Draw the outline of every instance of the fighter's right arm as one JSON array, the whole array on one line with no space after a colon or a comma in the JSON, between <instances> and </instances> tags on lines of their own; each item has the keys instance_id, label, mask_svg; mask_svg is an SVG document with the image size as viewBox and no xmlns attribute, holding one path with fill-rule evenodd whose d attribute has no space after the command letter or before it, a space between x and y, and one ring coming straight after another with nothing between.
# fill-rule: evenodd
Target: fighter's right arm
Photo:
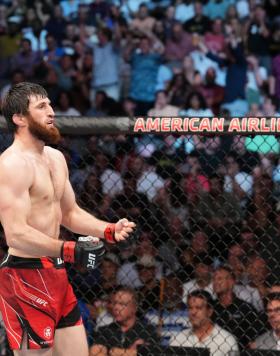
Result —
<instances>
[{"instance_id":1,"label":"fighter's right arm","mask_svg":"<svg viewBox=\"0 0 280 356\"><path fill-rule=\"evenodd\" d=\"M0 158L0 220L4 230L8 246L13 249L20 251L24 255L28 255L36 257L45 256L60 257L62 242L47 235L41 232L29 225L28 220L31 210L31 201L29 191L32 186L33 180L33 172L32 165L26 159L15 154L10 154Z\"/></svg>"}]
</instances>

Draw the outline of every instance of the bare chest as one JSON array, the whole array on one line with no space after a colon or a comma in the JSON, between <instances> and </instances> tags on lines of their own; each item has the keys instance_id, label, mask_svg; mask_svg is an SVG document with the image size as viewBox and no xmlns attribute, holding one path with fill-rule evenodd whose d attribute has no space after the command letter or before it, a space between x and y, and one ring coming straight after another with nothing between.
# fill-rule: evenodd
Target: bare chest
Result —
<instances>
[{"instance_id":1,"label":"bare chest","mask_svg":"<svg viewBox=\"0 0 280 356\"><path fill-rule=\"evenodd\" d=\"M39 202L50 203L56 201L56 202L61 200L63 193L66 179L66 175L64 171L60 166L58 162L50 161L38 161L34 163L34 182L31 188L30 193L31 199L35 202Z\"/></svg>"}]
</instances>

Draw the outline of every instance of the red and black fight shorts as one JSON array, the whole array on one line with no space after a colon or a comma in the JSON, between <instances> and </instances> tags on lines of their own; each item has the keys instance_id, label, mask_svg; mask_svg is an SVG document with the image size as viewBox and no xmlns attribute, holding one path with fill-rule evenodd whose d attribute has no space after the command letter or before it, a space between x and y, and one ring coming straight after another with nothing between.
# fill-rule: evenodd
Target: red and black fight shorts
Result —
<instances>
[{"instance_id":1,"label":"red and black fight shorts","mask_svg":"<svg viewBox=\"0 0 280 356\"><path fill-rule=\"evenodd\" d=\"M27 347L30 349L36 349L49 348L53 346L55 330L61 328L83 324L75 295L69 282L63 261L58 258L55 259L47 257L37 258L24 258L9 255L5 257L0 265L0 308L4 322L9 343L12 349L21 349L25 333L27 337Z\"/></svg>"}]
</instances>

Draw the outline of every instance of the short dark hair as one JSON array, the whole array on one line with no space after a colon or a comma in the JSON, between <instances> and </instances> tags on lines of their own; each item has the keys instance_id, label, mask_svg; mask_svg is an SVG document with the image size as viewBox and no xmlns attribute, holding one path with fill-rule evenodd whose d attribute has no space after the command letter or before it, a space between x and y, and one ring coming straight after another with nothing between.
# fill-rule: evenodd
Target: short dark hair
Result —
<instances>
[{"instance_id":1,"label":"short dark hair","mask_svg":"<svg viewBox=\"0 0 280 356\"><path fill-rule=\"evenodd\" d=\"M41 86L37 84L29 82L21 82L11 87L10 89L4 98L2 104L2 112L7 122L8 127L10 131L15 132L17 128L12 119L14 114L18 114L27 115L29 106L30 98L31 96L35 96L44 98L48 96L46 90Z\"/></svg>"},{"instance_id":2,"label":"short dark hair","mask_svg":"<svg viewBox=\"0 0 280 356\"><path fill-rule=\"evenodd\" d=\"M138 306L138 297L136 291L132 288L124 286L119 286L115 289L114 294L115 295L117 293L126 293L131 295L136 307Z\"/></svg>"},{"instance_id":3,"label":"short dark hair","mask_svg":"<svg viewBox=\"0 0 280 356\"><path fill-rule=\"evenodd\" d=\"M113 35L112 31L109 28L105 27L101 27L99 30L99 32L103 34L107 39L109 42L112 41Z\"/></svg>"},{"instance_id":4,"label":"short dark hair","mask_svg":"<svg viewBox=\"0 0 280 356\"><path fill-rule=\"evenodd\" d=\"M206 301L208 309L209 308L213 308L214 302L212 297L210 293L204 290L203 290L198 289L193 291L188 294L187 301L189 301L189 299L193 297L194 298L199 298L204 300L205 301Z\"/></svg>"},{"instance_id":5,"label":"short dark hair","mask_svg":"<svg viewBox=\"0 0 280 356\"><path fill-rule=\"evenodd\" d=\"M264 306L266 310L268 305L268 304L273 301L276 300L280 301L280 292L274 292L267 294L265 298L264 299Z\"/></svg>"},{"instance_id":6,"label":"short dark hair","mask_svg":"<svg viewBox=\"0 0 280 356\"><path fill-rule=\"evenodd\" d=\"M221 265L217 267L214 271L214 272L222 270L223 271L225 271L229 273L231 277L232 277L235 281L236 277L233 270L229 265L225 264L223 265Z\"/></svg>"}]
</instances>

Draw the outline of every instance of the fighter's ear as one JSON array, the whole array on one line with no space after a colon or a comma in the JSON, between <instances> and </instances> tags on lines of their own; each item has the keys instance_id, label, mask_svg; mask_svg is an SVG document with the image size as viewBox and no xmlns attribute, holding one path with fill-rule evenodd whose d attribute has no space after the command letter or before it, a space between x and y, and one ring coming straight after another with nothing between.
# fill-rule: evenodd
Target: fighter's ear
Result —
<instances>
[{"instance_id":1,"label":"fighter's ear","mask_svg":"<svg viewBox=\"0 0 280 356\"><path fill-rule=\"evenodd\" d=\"M26 117L24 115L20 114L14 114L12 118L13 121L15 125L17 125L19 127L23 127L27 125Z\"/></svg>"}]
</instances>

